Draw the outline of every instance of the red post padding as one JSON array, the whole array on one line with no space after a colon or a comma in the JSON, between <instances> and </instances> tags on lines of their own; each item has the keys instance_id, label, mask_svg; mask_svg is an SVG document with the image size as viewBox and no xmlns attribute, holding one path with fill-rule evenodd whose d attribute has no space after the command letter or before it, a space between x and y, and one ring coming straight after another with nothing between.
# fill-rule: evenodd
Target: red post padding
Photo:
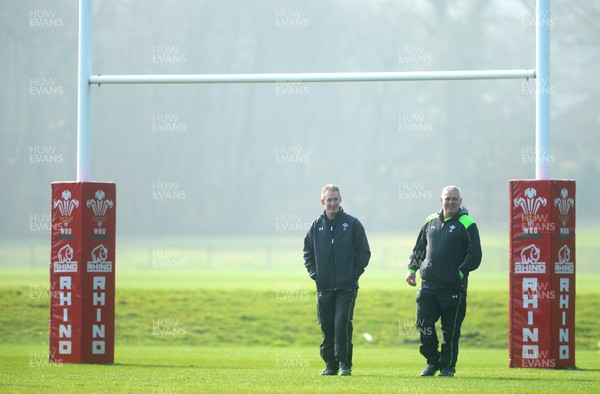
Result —
<instances>
[{"instance_id":1,"label":"red post padding","mask_svg":"<svg viewBox=\"0 0 600 394\"><path fill-rule=\"evenodd\" d=\"M510 184L510 253L509 330L509 366L516 368L575 368L575 180L512 180Z\"/></svg>"},{"instance_id":2,"label":"red post padding","mask_svg":"<svg viewBox=\"0 0 600 394\"><path fill-rule=\"evenodd\" d=\"M50 362L83 363L114 363L115 256L116 237L116 185L112 183L84 182L52 182L51 217L50 308L49 341Z\"/></svg>"}]
</instances>

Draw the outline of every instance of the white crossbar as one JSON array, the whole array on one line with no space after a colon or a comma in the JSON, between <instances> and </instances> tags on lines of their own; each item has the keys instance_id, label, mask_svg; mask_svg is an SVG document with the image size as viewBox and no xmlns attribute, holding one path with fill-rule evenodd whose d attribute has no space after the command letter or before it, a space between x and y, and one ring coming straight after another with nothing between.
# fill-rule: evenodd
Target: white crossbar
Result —
<instances>
[{"instance_id":1,"label":"white crossbar","mask_svg":"<svg viewBox=\"0 0 600 394\"><path fill-rule=\"evenodd\" d=\"M202 74L156 75L91 75L89 79L90 84L188 84L197 83L201 84L222 83L274 83L297 82L365 82L388 81L415 81L438 80L465 80L488 79L512 79L535 78L535 69L518 69L516 70L486 70L452 71L404 72L357 72L335 73L276 73L254 74Z\"/></svg>"}]
</instances>

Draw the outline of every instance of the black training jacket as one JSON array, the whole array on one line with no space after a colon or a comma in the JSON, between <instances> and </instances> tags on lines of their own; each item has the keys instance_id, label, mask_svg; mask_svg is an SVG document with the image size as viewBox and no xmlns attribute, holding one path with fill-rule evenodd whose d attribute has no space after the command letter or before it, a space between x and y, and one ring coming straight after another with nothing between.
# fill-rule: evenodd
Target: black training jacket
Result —
<instances>
[{"instance_id":1,"label":"black training jacket","mask_svg":"<svg viewBox=\"0 0 600 394\"><path fill-rule=\"evenodd\" d=\"M468 214L468 210L464 207L460 207L459 213L445 221L441 211L428 217L418 236L416 244L410 257L409 271L415 273L418 269L422 280L421 286L425 288L447 288L456 289L462 286L466 291L469 273L479 267L482 257L479 234L476 224Z\"/></svg>"},{"instance_id":2,"label":"black training jacket","mask_svg":"<svg viewBox=\"0 0 600 394\"><path fill-rule=\"evenodd\" d=\"M364 228L358 219L345 213L341 207L334 221L329 221L324 213L313 221L304 239L304 264L310 276L316 283L317 290L357 289L359 278L367 266L370 259L371 254L366 234Z\"/></svg>"}]
</instances>

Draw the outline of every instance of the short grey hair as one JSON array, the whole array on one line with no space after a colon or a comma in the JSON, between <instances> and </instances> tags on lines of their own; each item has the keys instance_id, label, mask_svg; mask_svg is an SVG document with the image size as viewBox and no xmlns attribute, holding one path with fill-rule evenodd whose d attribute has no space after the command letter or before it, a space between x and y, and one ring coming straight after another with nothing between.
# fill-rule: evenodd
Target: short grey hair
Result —
<instances>
[{"instance_id":1,"label":"short grey hair","mask_svg":"<svg viewBox=\"0 0 600 394\"><path fill-rule=\"evenodd\" d=\"M459 187L454 185L448 185L442 189L441 196L443 196L445 191L457 191L460 199L461 197L462 199L462 193Z\"/></svg>"},{"instance_id":2,"label":"short grey hair","mask_svg":"<svg viewBox=\"0 0 600 394\"><path fill-rule=\"evenodd\" d=\"M324 195L329 191L333 192L337 192L340 197L341 197L340 191L339 190L339 186L335 184L326 184L322 189L321 197L323 198Z\"/></svg>"}]
</instances>

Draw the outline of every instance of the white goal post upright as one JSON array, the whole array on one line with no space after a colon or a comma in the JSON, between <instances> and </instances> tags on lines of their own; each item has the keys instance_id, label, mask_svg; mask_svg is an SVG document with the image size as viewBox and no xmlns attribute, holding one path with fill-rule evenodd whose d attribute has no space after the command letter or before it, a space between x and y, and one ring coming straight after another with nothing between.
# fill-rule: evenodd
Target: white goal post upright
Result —
<instances>
[{"instance_id":1,"label":"white goal post upright","mask_svg":"<svg viewBox=\"0 0 600 394\"><path fill-rule=\"evenodd\" d=\"M91 135L92 131L91 122L91 87L89 81L92 70L92 34L93 4L92 0L80 0L79 5L79 31L78 54L78 85L77 108L77 180L81 182L90 181L91 175Z\"/></svg>"},{"instance_id":2,"label":"white goal post upright","mask_svg":"<svg viewBox=\"0 0 600 394\"><path fill-rule=\"evenodd\" d=\"M550 179L549 163L550 151L550 44L550 27L551 23L550 8L550 0L536 0L536 180L546 180Z\"/></svg>"}]
</instances>

